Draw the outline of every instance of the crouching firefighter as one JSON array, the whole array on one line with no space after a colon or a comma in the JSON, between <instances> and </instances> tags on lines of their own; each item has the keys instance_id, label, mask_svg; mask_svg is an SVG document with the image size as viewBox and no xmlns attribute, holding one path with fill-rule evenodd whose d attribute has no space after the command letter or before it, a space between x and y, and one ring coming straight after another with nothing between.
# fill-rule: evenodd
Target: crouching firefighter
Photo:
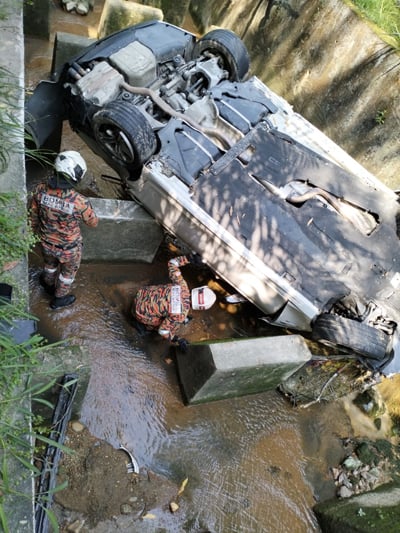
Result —
<instances>
[{"instance_id":1,"label":"crouching firefighter","mask_svg":"<svg viewBox=\"0 0 400 533\"><path fill-rule=\"evenodd\" d=\"M65 151L58 154L55 160L54 171L48 182L39 184L32 193L30 205L30 218L33 231L39 236L44 263L44 269L40 277L40 283L53 298L50 303L51 309L56 309L71 305L75 300L75 296L71 293L71 287L80 265L82 253L82 239L80 227L81 221L92 228L98 225L98 219L89 200L74 189L80 183L87 170L86 162L77 151Z\"/></svg>"},{"instance_id":2,"label":"crouching firefighter","mask_svg":"<svg viewBox=\"0 0 400 533\"><path fill-rule=\"evenodd\" d=\"M132 313L136 329L142 334L147 330L157 330L158 334L165 339L176 345L183 351L187 350L188 341L178 336L179 327L187 322L190 309L197 310L205 310L210 309L216 300L216 294L206 286L194 288L191 292L179 268L191 262L187 256L180 256L169 260L168 269L171 283L162 285L153 285L144 287L137 292L132 307Z\"/></svg>"}]
</instances>

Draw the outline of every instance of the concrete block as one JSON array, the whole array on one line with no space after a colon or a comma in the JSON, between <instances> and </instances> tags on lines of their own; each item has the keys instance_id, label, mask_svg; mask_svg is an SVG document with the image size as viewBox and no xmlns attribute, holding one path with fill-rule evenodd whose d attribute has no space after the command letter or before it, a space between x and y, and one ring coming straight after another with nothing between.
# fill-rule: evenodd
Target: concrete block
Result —
<instances>
[{"instance_id":1,"label":"concrete block","mask_svg":"<svg viewBox=\"0 0 400 533\"><path fill-rule=\"evenodd\" d=\"M143 208L133 201L91 198L91 203L99 218L99 224L95 229L82 225L82 233L84 241L83 259L87 261L115 261L130 261L152 263L163 238L163 231L157 223Z\"/></svg>"},{"instance_id":2,"label":"concrete block","mask_svg":"<svg viewBox=\"0 0 400 533\"><path fill-rule=\"evenodd\" d=\"M60 73L63 65L95 41L95 39L91 39L83 36L62 32L56 32L54 43L51 70L51 77L54 81Z\"/></svg>"},{"instance_id":3,"label":"concrete block","mask_svg":"<svg viewBox=\"0 0 400 533\"><path fill-rule=\"evenodd\" d=\"M336 498L318 503L313 509L317 517L321 530L325 533L347 532L370 533L374 531L385 532L395 532L399 531L400 518L400 484L398 480L396 480L380 486L371 491L356 495L349 498Z\"/></svg>"},{"instance_id":4,"label":"concrete block","mask_svg":"<svg viewBox=\"0 0 400 533\"><path fill-rule=\"evenodd\" d=\"M23 2L24 20L24 32L28 35L48 40L50 36L50 0L35 0L35 2Z\"/></svg>"},{"instance_id":5,"label":"concrete block","mask_svg":"<svg viewBox=\"0 0 400 533\"><path fill-rule=\"evenodd\" d=\"M154 7L141 4L127 0L105 0L101 18L99 24L98 38L101 38L127 27L133 25L150 20L163 20L163 14L162 10Z\"/></svg>"},{"instance_id":6,"label":"concrete block","mask_svg":"<svg viewBox=\"0 0 400 533\"><path fill-rule=\"evenodd\" d=\"M285 379L312 358L303 336L297 335L285 335L273 337L263 337L206 344L189 344L188 352L183 354L176 349L176 356L179 378L183 394L187 403L194 404L263 392L274 389Z\"/></svg>"}]
</instances>

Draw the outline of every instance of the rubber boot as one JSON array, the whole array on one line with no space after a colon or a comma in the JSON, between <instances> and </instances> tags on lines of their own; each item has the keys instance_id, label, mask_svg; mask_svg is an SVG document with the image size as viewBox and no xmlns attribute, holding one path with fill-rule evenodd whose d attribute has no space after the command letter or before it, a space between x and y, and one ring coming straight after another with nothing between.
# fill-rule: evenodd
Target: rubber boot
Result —
<instances>
[{"instance_id":1,"label":"rubber boot","mask_svg":"<svg viewBox=\"0 0 400 533\"><path fill-rule=\"evenodd\" d=\"M49 285L45 280L44 273L42 273L39 278L39 282L40 284L45 290L49 295L54 295L55 291L55 286L53 285Z\"/></svg>"},{"instance_id":2,"label":"rubber boot","mask_svg":"<svg viewBox=\"0 0 400 533\"><path fill-rule=\"evenodd\" d=\"M53 309L57 309L71 305L75 302L76 298L74 295L70 294L62 297L56 297L51 301L50 306Z\"/></svg>"}]
</instances>

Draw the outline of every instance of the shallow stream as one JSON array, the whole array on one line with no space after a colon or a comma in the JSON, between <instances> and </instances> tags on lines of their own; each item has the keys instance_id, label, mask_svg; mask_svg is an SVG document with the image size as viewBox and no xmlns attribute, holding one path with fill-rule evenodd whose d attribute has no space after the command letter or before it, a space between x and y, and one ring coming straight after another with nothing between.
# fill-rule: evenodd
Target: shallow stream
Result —
<instances>
[{"instance_id":1,"label":"shallow stream","mask_svg":"<svg viewBox=\"0 0 400 533\"><path fill-rule=\"evenodd\" d=\"M38 284L41 261L38 255L32 254L30 268L31 312L40 319L39 332L51 341L67 339L73 344L80 344L89 352L91 360L91 377L80 420L93 435L117 448L122 444L132 451L139 465L179 484L188 477L188 483L178 513L172 514L166 509L155 509L153 520L129 523L119 518L120 509L115 510L116 520L92 527L90 531L109 533L116 531L145 532L282 533L308 533L320 531L311 507L317 500L333 496L335 489L328 468L341 460L343 451L341 438L351 433L350 424L341 404L316 405L306 409L295 409L276 391L196 406L184 406L174 363L166 360L166 344L156 336L139 337L129 321L129 305L135 290L144 284L167 281L166 260L162 253L153 264L83 264L73 287L78 300L72 307L54 312L49 307L48 297ZM189 339L234 337L253 332L259 327L248 307L235 314L218 305L212 312L196 315L183 334ZM32 86L47 73L51 58L51 45L36 39L27 39L27 85ZM58 11L54 4L56 28L62 31L78 31L91 36L91 19ZM64 148L81 150L88 162L89 171L94 180L107 171L98 159L89 154L81 141L69 131L63 140ZM195 281L195 273L190 273L191 281Z\"/></svg>"},{"instance_id":2,"label":"shallow stream","mask_svg":"<svg viewBox=\"0 0 400 533\"><path fill-rule=\"evenodd\" d=\"M160 509L154 510L155 519L149 524L132 525L127 529L112 529L108 524L108 531L161 531L163 526L169 532L193 531L228 532L311 532L320 530L311 509L316 500L334 495L334 486L329 474L329 466L339 463L343 451L340 437L350 433L348 419L340 405L317 405L307 409L293 408L279 392L272 391L256 395L193 406L185 406L180 389L175 365L166 358L166 344L156 336L139 337L129 321L129 304L136 289L145 283L166 280L166 265L162 256L152 265L135 264L125 265L83 264L73 287L77 300L74 306L54 312L49 307L49 298L38 283L40 258L34 254L31 260L31 306L33 314L40 318L39 331L51 341L68 338L69 343L82 345L90 354L92 373L80 420L92 434L118 448L121 443L132 451L139 465L178 484L187 477L188 484L180 503L179 513L173 515ZM250 309L234 315L219 306L211 313L197 312L183 333L189 340L208 337L237 336L255 328ZM187 529L188 520L192 521L191 529Z\"/></svg>"}]
</instances>

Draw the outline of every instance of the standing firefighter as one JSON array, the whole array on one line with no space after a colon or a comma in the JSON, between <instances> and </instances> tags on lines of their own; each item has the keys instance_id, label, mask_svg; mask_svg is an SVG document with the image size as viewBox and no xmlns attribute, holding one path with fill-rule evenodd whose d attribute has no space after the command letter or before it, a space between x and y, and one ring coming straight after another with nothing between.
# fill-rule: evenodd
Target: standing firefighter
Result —
<instances>
[{"instance_id":1,"label":"standing firefighter","mask_svg":"<svg viewBox=\"0 0 400 533\"><path fill-rule=\"evenodd\" d=\"M182 275L179 267L186 265L191 261L185 256L180 256L169 260L168 264L169 276L172 283L161 285L146 286L138 291L133 302L132 311L135 322L135 326L139 332L146 330L157 330L162 337L177 345L184 351L187 346L187 341L176 336L180 326L186 322L189 310L208 310L214 303L217 297L212 290L205 286L196 288L191 291Z\"/></svg>"},{"instance_id":2,"label":"standing firefighter","mask_svg":"<svg viewBox=\"0 0 400 533\"><path fill-rule=\"evenodd\" d=\"M82 240L80 225L82 221L89 226L94 227L98 225L98 219L88 199L79 193L75 189L82 179L87 169L85 161L77 151L65 151L58 154L55 161L55 171L46 184L42 183L37 186L32 195L30 217L33 231L39 236L44 260L44 270L40 277L40 282L49 294L55 295L50 304L51 309L56 309L73 304L76 298L70 291L81 261L82 249Z\"/></svg>"}]
</instances>

